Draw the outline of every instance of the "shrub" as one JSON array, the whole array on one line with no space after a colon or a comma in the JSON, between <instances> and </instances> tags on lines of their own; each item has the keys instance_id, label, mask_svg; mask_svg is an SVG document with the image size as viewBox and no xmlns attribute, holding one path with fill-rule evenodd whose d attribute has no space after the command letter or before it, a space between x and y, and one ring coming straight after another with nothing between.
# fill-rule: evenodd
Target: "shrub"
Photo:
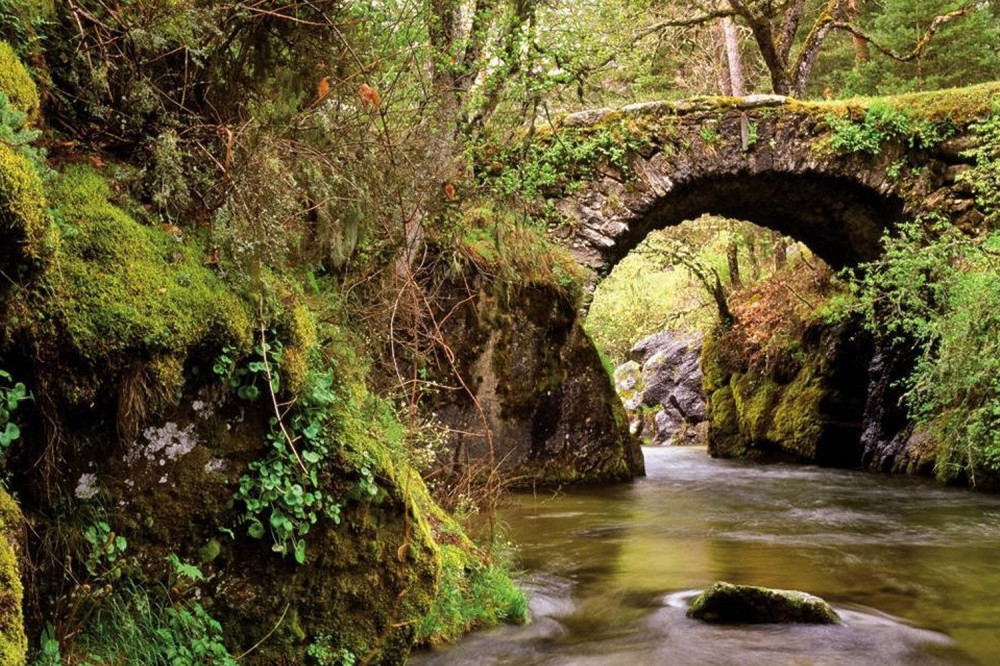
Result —
<instances>
[{"instance_id":1,"label":"shrub","mask_svg":"<svg viewBox=\"0 0 1000 666\"><path fill-rule=\"evenodd\" d=\"M866 153L870 155L878 155L886 143L894 140L907 141L911 147L927 147L940 142L951 133L952 128L925 121L914 120L905 112L894 108L884 102L874 101L867 109L860 124L849 117L830 117L828 121L833 131L831 146L835 151L842 153Z\"/></svg>"},{"instance_id":2,"label":"shrub","mask_svg":"<svg viewBox=\"0 0 1000 666\"><path fill-rule=\"evenodd\" d=\"M995 258L1000 246L1000 234L994 233L980 240L967 237L945 220L932 219L902 225L899 235L884 238L885 253L881 259L864 267L852 286L868 327L873 333L917 349L918 356L914 369L905 379L906 403L912 419L926 425L939 443L935 473L944 480L961 480L973 485L995 480L1000 468L1000 374L1000 272Z\"/></svg>"}]
</instances>

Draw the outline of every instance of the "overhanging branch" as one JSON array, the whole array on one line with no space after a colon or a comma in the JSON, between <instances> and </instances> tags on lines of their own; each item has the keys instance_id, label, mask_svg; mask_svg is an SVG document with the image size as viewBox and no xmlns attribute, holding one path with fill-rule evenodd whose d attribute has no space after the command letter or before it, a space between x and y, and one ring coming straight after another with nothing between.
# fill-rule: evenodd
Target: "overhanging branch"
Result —
<instances>
[{"instance_id":1,"label":"overhanging branch","mask_svg":"<svg viewBox=\"0 0 1000 666\"><path fill-rule=\"evenodd\" d=\"M689 27L706 23L722 18L736 16L740 14L732 9L727 9L710 12L694 17L679 19L672 19L661 21L646 27L634 36L635 41L670 27Z\"/></svg>"},{"instance_id":2,"label":"overhanging branch","mask_svg":"<svg viewBox=\"0 0 1000 666\"><path fill-rule=\"evenodd\" d=\"M910 62L920 57L942 26L953 20L964 16L975 10L979 3L973 2L947 13L935 17L925 33L910 52L905 54L900 54L889 48L878 43L869 35L850 23L838 21L831 24L833 28L849 33L869 44L873 48L887 57L900 62Z\"/></svg>"}]
</instances>

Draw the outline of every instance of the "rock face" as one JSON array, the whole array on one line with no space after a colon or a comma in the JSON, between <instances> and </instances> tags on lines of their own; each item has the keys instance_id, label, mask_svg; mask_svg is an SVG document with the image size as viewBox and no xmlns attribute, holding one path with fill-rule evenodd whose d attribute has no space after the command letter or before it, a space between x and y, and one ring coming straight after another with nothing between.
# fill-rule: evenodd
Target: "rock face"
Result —
<instances>
[{"instance_id":1,"label":"rock face","mask_svg":"<svg viewBox=\"0 0 1000 666\"><path fill-rule=\"evenodd\" d=\"M870 341L858 325L847 322L836 325L816 325L805 332L798 355L798 365L778 374L746 366L744 359L723 352L718 338L709 338L703 346L702 363L709 418L709 451L713 456L759 459L781 457L833 466L856 467L861 464L861 435L868 377L868 361L871 357Z\"/></svg>"},{"instance_id":2,"label":"rock face","mask_svg":"<svg viewBox=\"0 0 1000 666\"><path fill-rule=\"evenodd\" d=\"M492 460L501 467L503 477L518 485L623 481L645 473L639 442L629 431L626 416L614 394L613 385L590 338L582 328L574 303L548 285L529 285L501 301L483 289L473 300L456 290L457 309L444 328L464 381L475 397L474 402L466 391L449 391L435 411L440 421L452 431L448 449L455 467L482 465ZM486 438L484 420L492 437Z\"/></svg>"},{"instance_id":3,"label":"rock face","mask_svg":"<svg viewBox=\"0 0 1000 666\"><path fill-rule=\"evenodd\" d=\"M791 623L826 624L840 624L840 618L828 603L818 597L802 592L718 582L694 599L687 613L688 617L711 623L730 624Z\"/></svg>"},{"instance_id":4,"label":"rock face","mask_svg":"<svg viewBox=\"0 0 1000 666\"><path fill-rule=\"evenodd\" d=\"M703 444L705 435L706 405L700 361L702 344L700 338L681 336L669 331L663 331L638 341L630 352L631 359L615 370L615 388L626 410L630 415L632 432L644 437L653 445Z\"/></svg>"}]
</instances>

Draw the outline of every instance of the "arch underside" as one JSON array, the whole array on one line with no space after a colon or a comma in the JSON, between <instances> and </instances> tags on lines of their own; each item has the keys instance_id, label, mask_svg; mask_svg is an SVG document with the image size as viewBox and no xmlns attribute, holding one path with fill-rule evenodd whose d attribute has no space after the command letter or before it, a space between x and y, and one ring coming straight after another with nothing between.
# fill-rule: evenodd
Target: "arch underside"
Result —
<instances>
[{"instance_id":1,"label":"arch underside","mask_svg":"<svg viewBox=\"0 0 1000 666\"><path fill-rule=\"evenodd\" d=\"M675 186L655 203L651 209L628 224L612 245L601 249L605 267L609 269L626 255L652 231L710 214L751 222L763 227L772 229L803 243L832 267L841 268L876 258L880 252L880 237L903 217L903 202L897 198L884 195L848 179L813 173L807 174L766 173L713 175Z\"/></svg>"}]
</instances>

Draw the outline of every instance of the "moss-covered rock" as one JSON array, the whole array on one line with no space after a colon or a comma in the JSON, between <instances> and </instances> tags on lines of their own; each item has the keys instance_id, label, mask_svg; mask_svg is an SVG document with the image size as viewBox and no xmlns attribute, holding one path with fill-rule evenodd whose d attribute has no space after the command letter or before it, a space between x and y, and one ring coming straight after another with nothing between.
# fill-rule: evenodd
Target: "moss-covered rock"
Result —
<instances>
[{"instance_id":1,"label":"moss-covered rock","mask_svg":"<svg viewBox=\"0 0 1000 666\"><path fill-rule=\"evenodd\" d=\"M784 623L840 624L840 618L828 603L818 597L803 592L717 582L693 600L687 613L688 617L711 623L732 624Z\"/></svg>"},{"instance_id":2,"label":"moss-covered rock","mask_svg":"<svg viewBox=\"0 0 1000 666\"><path fill-rule=\"evenodd\" d=\"M40 102L36 86L30 75L10 44L5 41L0 41L0 91L6 95L11 105L20 112L25 113L30 121L37 121L40 111Z\"/></svg>"},{"instance_id":3,"label":"moss-covered rock","mask_svg":"<svg viewBox=\"0 0 1000 666\"><path fill-rule=\"evenodd\" d=\"M801 369L792 382L785 387L780 400L773 412L773 417L766 437L772 441L780 442L783 449L790 452L803 459L815 460L823 434L827 416L823 411L823 402L831 389L824 385L816 367L806 365Z\"/></svg>"},{"instance_id":4,"label":"moss-covered rock","mask_svg":"<svg viewBox=\"0 0 1000 666\"><path fill-rule=\"evenodd\" d=\"M709 394L707 402L709 421L709 453L714 456L731 458L744 456L746 451L744 440L741 436L739 425L739 417L732 390L728 385Z\"/></svg>"},{"instance_id":5,"label":"moss-covered rock","mask_svg":"<svg viewBox=\"0 0 1000 666\"><path fill-rule=\"evenodd\" d=\"M707 336L702 343L702 350L701 363L703 379L703 388L707 396L717 390L728 386L732 372L727 369L718 348L718 336Z\"/></svg>"},{"instance_id":6,"label":"moss-covered rock","mask_svg":"<svg viewBox=\"0 0 1000 666\"><path fill-rule=\"evenodd\" d=\"M164 404L174 400L183 381L182 370L191 353L199 349L218 349L227 344L246 348L254 330L249 313L250 306L226 288L218 277L204 265L205 254L197 241L182 242L172 231L144 225L111 202L112 190L102 176L89 166L73 165L57 177L49 197L60 223L60 238L47 269L34 289L17 293L12 308L15 338L38 349L37 356L44 361L35 367L51 398L78 407L93 405L96 401L117 400L125 413L153 413Z\"/></svg>"},{"instance_id":7,"label":"moss-covered rock","mask_svg":"<svg viewBox=\"0 0 1000 666\"><path fill-rule=\"evenodd\" d=\"M866 338L854 323L832 324L812 322L799 341L793 372L776 371L771 374L761 367L748 367L747 359L723 356L718 341L709 336L702 350L702 367L710 370L704 374L710 414L709 452L716 456L761 458L775 456L842 466L854 466L860 464L860 436L867 378L867 364L871 352Z\"/></svg>"},{"instance_id":8,"label":"moss-covered rock","mask_svg":"<svg viewBox=\"0 0 1000 666\"><path fill-rule=\"evenodd\" d=\"M41 181L28 160L0 142L0 268L9 274L23 276L35 272L46 264L54 249L55 238L49 219L46 214L46 199Z\"/></svg>"},{"instance_id":9,"label":"moss-covered rock","mask_svg":"<svg viewBox=\"0 0 1000 666\"><path fill-rule=\"evenodd\" d=\"M767 441L769 437L776 405L780 403L783 397L783 390L773 379L761 373L748 372L741 374L737 373L732 375L730 384L741 435L751 441Z\"/></svg>"},{"instance_id":10,"label":"moss-covered rock","mask_svg":"<svg viewBox=\"0 0 1000 666\"><path fill-rule=\"evenodd\" d=\"M0 663L4 666L21 666L25 663L28 644L24 628L22 608L23 588L18 564L19 551L22 546L23 518L15 502L4 489L0 486Z\"/></svg>"},{"instance_id":11,"label":"moss-covered rock","mask_svg":"<svg viewBox=\"0 0 1000 666\"><path fill-rule=\"evenodd\" d=\"M101 481L107 521L128 540L130 562L145 580L161 581L167 556L174 554L199 564L207 577L200 590L205 608L223 625L225 639L234 654L247 650L267 634L269 639L240 661L252 665L306 665L308 648L316 640L377 664L403 664L413 645L448 641L475 627L523 620L525 600L504 569L466 538L461 528L436 505L418 473L410 466L405 431L387 402L371 394L364 385L364 362L356 359L358 340L342 330L325 327L319 342L313 324L295 332L294 318L285 314L276 325L289 348L315 346L337 372L328 430L333 458L322 465L321 491L341 504L338 522L323 514L308 529L304 564L274 552L270 535L252 538L247 531L243 501L234 498L251 464L272 448L267 438L272 409L264 398L250 404L236 399L231 389L208 385L185 397L119 453L91 467ZM367 470L378 490L372 497L358 491L362 468Z\"/></svg>"},{"instance_id":12,"label":"moss-covered rock","mask_svg":"<svg viewBox=\"0 0 1000 666\"><path fill-rule=\"evenodd\" d=\"M451 285L444 311L455 308L446 318L445 333L468 391L447 391L437 408L438 417L455 433L450 442L452 460L482 466L494 461L512 483L523 485L625 481L645 473L639 441L631 435L625 411L616 396L612 379L590 337L582 327L574 299L547 283L529 283L503 288L481 288L477 297L469 299L468 281ZM455 381L448 367L444 381ZM488 427L492 437L481 436Z\"/></svg>"}]
</instances>

